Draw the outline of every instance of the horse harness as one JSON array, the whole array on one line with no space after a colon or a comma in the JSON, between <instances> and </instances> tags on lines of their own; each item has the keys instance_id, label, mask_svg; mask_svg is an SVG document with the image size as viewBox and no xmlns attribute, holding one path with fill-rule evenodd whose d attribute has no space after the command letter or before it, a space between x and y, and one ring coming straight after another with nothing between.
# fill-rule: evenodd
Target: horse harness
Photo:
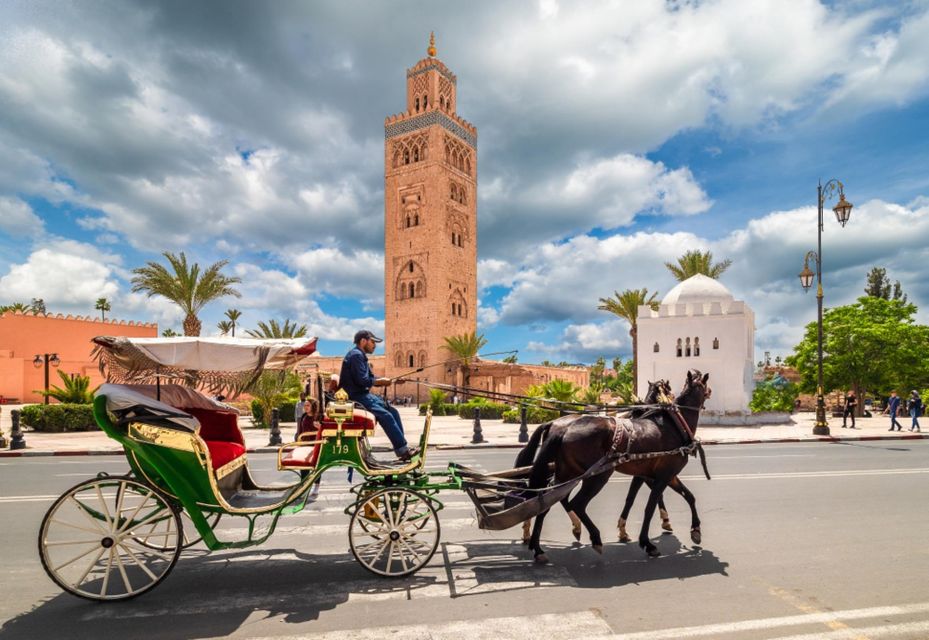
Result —
<instances>
[{"instance_id":1,"label":"horse harness","mask_svg":"<svg viewBox=\"0 0 929 640\"><path fill-rule=\"evenodd\" d=\"M613 416L614 426L612 441L607 457L615 464L675 455L680 455L684 457L689 455L696 456L698 451L701 447L700 441L694 437L693 432L687 424L676 405L671 404L668 412L673 418L674 422L685 438L686 444L671 450L653 452L631 453L631 448L633 440L631 426L633 420Z\"/></svg>"}]
</instances>

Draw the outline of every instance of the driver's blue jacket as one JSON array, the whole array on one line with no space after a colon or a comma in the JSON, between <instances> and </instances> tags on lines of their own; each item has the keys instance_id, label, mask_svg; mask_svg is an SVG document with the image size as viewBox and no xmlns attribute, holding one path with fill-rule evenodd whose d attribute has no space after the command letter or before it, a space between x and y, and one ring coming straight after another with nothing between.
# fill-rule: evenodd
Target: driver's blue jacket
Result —
<instances>
[{"instance_id":1,"label":"driver's blue jacket","mask_svg":"<svg viewBox=\"0 0 929 640\"><path fill-rule=\"evenodd\" d=\"M354 400L359 400L362 396L366 395L374 384L376 378L370 367L366 354L356 346L349 351L344 358L340 371L339 386Z\"/></svg>"}]
</instances>

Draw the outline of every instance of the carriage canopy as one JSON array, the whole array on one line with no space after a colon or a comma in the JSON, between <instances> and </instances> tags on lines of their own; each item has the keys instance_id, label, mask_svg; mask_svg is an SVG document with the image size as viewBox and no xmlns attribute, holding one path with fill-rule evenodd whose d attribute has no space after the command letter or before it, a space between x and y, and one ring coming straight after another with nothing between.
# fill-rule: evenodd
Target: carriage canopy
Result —
<instances>
[{"instance_id":1,"label":"carriage canopy","mask_svg":"<svg viewBox=\"0 0 929 640\"><path fill-rule=\"evenodd\" d=\"M139 338L101 336L93 339L95 346L93 355L108 382L125 383L139 383L174 382L207 389L214 393L226 392L233 395L245 389L265 370L286 370L316 351L317 338L281 339L203 338L199 337Z\"/></svg>"}]
</instances>

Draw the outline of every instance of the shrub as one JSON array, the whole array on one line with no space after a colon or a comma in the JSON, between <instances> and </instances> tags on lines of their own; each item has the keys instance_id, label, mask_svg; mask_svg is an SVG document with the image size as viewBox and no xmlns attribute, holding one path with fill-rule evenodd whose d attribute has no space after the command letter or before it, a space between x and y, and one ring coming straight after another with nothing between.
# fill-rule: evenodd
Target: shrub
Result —
<instances>
[{"instance_id":1,"label":"shrub","mask_svg":"<svg viewBox=\"0 0 929 640\"><path fill-rule=\"evenodd\" d=\"M260 426L264 427L268 426L264 422L264 410L261 404L258 400L252 400L251 405L251 414L253 422L256 426Z\"/></svg>"},{"instance_id":2,"label":"shrub","mask_svg":"<svg viewBox=\"0 0 929 640\"><path fill-rule=\"evenodd\" d=\"M21 415L21 422L37 431L54 433L84 431L93 431L99 429L93 417L93 404L51 404L49 405L30 405L23 407Z\"/></svg>"},{"instance_id":3,"label":"shrub","mask_svg":"<svg viewBox=\"0 0 929 640\"><path fill-rule=\"evenodd\" d=\"M527 413L527 423L532 424L539 424L551 421L559 417L559 412L554 410L546 409L538 407L529 407ZM506 410L502 415L504 423L520 423L521 418L519 408Z\"/></svg>"},{"instance_id":4,"label":"shrub","mask_svg":"<svg viewBox=\"0 0 929 640\"><path fill-rule=\"evenodd\" d=\"M794 410L795 401L799 393L799 387L795 384L782 380L770 380L759 383L754 390L749 407L753 413L772 411L790 412Z\"/></svg>"},{"instance_id":5,"label":"shrub","mask_svg":"<svg viewBox=\"0 0 929 640\"><path fill-rule=\"evenodd\" d=\"M437 416L456 415L459 406L451 403L443 403L445 402L433 405L433 415ZM424 416L430 404L419 404L419 415Z\"/></svg>"},{"instance_id":6,"label":"shrub","mask_svg":"<svg viewBox=\"0 0 929 640\"><path fill-rule=\"evenodd\" d=\"M296 402L292 401L286 401L279 406L279 422L295 422L295 410Z\"/></svg>"},{"instance_id":7,"label":"shrub","mask_svg":"<svg viewBox=\"0 0 929 640\"><path fill-rule=\"evenodd\" d=\"M480 407L481 419L501 419L508 406L504 404L483 401L481 402L470 402L457 406L457 414L460 418L467 419L473 419L476 407Z\"/></svg>"}]
</instances>

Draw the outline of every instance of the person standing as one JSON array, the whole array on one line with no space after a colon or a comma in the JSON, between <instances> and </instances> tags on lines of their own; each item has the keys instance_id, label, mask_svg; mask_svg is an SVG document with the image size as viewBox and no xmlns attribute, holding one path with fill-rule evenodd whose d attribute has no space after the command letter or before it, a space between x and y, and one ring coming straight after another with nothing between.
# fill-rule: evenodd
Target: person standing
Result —
<instances>
[{"instance_id":1,"label":"person standing","mask_svg":"<svg viewBox=\"0 0 929 640\"><path fill-rule=\"evenodd\" d=\"M849 390L845 397L845 402L843 414L843 421L842 428L846 428L846 422L848 417L851 416L851 429L856 429L855 422L855 412L857 405L857 399L854 390Z\"/></svg>"},{"instance_id":2,"label":"person standing","mask_svg":"<svg viewBox=\"0 0 929 640\"><path fill-rule=\"evenodd\" d=\"M306 399L307 397L305 392L301 392L298 401L295 406L294 413L296 425L296 430L294 440L295 442L297 440L301 432L301 420L305 412Z\"/></svg>"},{"instance_id":3,"label":"person standing","mask_svg":"<svg viewBox=\"0 0 929 640\"><path fill-rule=\"evenodd\" d=\"M922 402L917 390L912 390L909 405L909 412L912 419L912 423L909 430L920 432L920 426L918 422L918 418L922 409Z\"/></svg>"},{"instance_id":4,"label":"person standing","mask_svg":"<svg viewBox=\"0 0 929 640\"><path fill-rule=\"evenodd\" d=\"M889 431L894 431L896 426L897 431L902 431L902 425L897 420L897 416L900 408L901 400L894 389L888 401L887 408L885 412L889 413L891 417L891 425Z\"/></svg>"},{"instance_id":5,"label":"person standing","mask_svg":"<svg viewBox=\"0 0 929 640\"><path fill-rule=\"evenodd\" d=\"M388 378L376 378L366 357L375 351L377 343L383 341L368 330L360 330L354 336L354 346L346 355L343 360L339 377L339 384L352 400L360 404L374 415L389 439L398 458L407 461L420 454L418 448L409 446L405 438L402 422L398 411L384 400L371 392L372 387L387 387L393 382ZM396 382L404 382L401 378Z\"/></svg>"}]
</instances>

